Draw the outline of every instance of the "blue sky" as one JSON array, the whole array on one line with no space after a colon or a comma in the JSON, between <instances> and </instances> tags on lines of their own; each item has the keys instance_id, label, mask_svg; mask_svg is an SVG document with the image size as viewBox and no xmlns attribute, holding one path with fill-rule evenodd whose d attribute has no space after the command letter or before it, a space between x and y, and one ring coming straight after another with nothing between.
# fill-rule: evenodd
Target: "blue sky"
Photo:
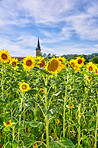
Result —
<instances>
[{"instance_id":1,"label":"blue sky","mask_svg":"<svg viewBox=\"0 0 98 148\"><path fill-rule=\"evenodd\" d=\"M60 55L58 56L65 54L85 54L98 53L98 0L0 0L0 50L5 49L9 51L12 57L13 56L25 56L30 55L35 57L36 53L35 49L37 45L38 36L39 36L41 47L42 53Z\"/></svg>"}]
</instances>

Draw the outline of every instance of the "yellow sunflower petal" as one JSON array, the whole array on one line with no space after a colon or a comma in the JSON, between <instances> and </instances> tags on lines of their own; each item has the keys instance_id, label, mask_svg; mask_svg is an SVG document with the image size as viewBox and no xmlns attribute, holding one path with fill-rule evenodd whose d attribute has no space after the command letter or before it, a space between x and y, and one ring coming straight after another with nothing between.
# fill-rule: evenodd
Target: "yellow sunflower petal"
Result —
<instances>
[{"instance_id":1,"label":"yellow sunflower petal","mask_svg":"<svg viewBox=\"0 0 98 148\"><path fill-rule=\"evenodd\" d=\"M3 122L4 126L6 126L6 127L10 125L11 125L11 120L10 120L6 122Z\"/></svg>"},{"instance_id":2,"label":"yellow sunflower petal","mask_svg":"<svg viewBox=\"0 0 98 148\"><path fill-rule=\"evenodd\" d=\"M11 56L10 56L8 51L3 49L3 50L0 51L0 59L2 62L6 62L6 63L10 61L11 60Z\"/></svg>"},{"instance_id":3,"label":"yellow sunflower petal","mask_svg":"<svg viewBox=\"0 0 98 148\"><path fill-rule=\"evenodd\" d=\"M30 56L27 56L23 61L23 66L25 69L30 70L34 67L35 63L34 57Z\"/></svg>"},{"instance_id":4,"label":"yellow sunflower petal","mask_svg":"<svg viewBox=\"0 0 98 148\"><path fill-rule=\"evenodd\" d=\"M70 62L71 67L74 68L77 64L76 60L75 59L71 59Z\"/></svg>"},{"instance_id":5,"label":"yellow sunflower petal","mask_svg":"<svg viewBox=\"0 0 98 148\"><path fill-rule=\"evenodd\" d=\"M20 83L20 90L23 92L25 92L29 90L30 88L29 84L25 83Z\"/></svg>"},{"instance_id":6,"label":"yellow sunflower petal","mask_svg":"<svg viewBox=\"0 0 98 148\"><path fill-rule=\"evenodd\" d=\"M17 61L18 63L18 59L12 58L9 64L13 66L12 67L16 70L18 68L17 63L18 65Z\"/></svg>"},{"instance_id":7,"label":"yellow sunflower petal","mask_svg":"<svg viewBox=\"0 0 98 148\"><path fill-rule=\"evenodd\" d=\"M91 81L92 78L89 76L87 78L88 81Z\"/></svg>"},{"instance_id":8,"label":"yellow sunflower petal","mask_svg":"<svg viewBox=\"0 0 98 148\"><path fill-rule=\"evenodd\" d=\"M91 71L95 72L95 68L96 66L91 62L89 62L87 66L87 70L90 71Z\"/></svg>"},{"instance_id":9,"label":"yellow sunflower petal","mask_svg":"<svg viewBox=\"0 0 98 148\"><path fill-rule=\"evenodd\" d=\"M46 63L43 57L38 63L38 65L41 69L41 67L45 67Z\"/></svg>"},{"instance_id":10,"label":"yellow sunflower petal","mask_svg":"<svg viewBox=\"0 0 98 148\"><path fill-rule=\"evenodd\" d=\"M77 63L79 67L82 67L84 65L84 61L85 61L83 57L81 58L82 57L78 57L76 60Z\"/></svg>"}]
</instances>

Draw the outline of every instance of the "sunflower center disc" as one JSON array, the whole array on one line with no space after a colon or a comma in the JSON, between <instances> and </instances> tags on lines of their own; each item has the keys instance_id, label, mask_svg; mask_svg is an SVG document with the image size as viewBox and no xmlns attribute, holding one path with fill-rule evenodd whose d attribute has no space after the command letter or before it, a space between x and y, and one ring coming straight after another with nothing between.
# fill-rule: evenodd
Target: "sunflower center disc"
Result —
<instances>
[{"instance_id":1,"label":"sunflower center disc","mask_svg":"<svg viewBox=\"0 0 98 148\"><path fill-rule=\"evenodd\" d=\"M22 85L22 89L26 89L28 87L26 85Z\"/></svg>"},{"instance_id":2,"label":"sunflower center disc","mask_svg":"<svg viewBox=\"0 0 98 148\"><path fill-rule=\"evenodd\" d=\"M2 57L4 60L7 59L7 55L6 54L2 54Z\"/></svg>"},{"instance_id":3,"label":"sunflower center disc","mask_svg":"<svg viewBox=\"0 0 98 148\"><path fill-rule=\"evenodd\" d=\"M13 62L12 65L14 68L16 66L16 62Z\"/></svg>"},{"instance_id":4,"label":"sunflower center disc","mask_svg":"<svg viewBox=\"0 0 98 148\"><path fill-rule=\"evenodd\" d=\"M82 60L80 58L78 61L78 64L81 64L82 62Z\"/></svg>"},{"instance_id":5,"label":"sunflower center disc","mask_svg":"<svg viewBox=\"0 0 98 148\"><path fill-rule=\"evenodd\" d=\"M89 67L89 71L92 71L93 70L91 66Z\"/></svg>"},{"instance_id":6,"label":"sunflower center disc","mask_svg":"<svg viewBox=\"0 0 98 148\"><path fill-rule=\"evenodd\" d=\"M92 77L88 77L89 81L91 78Z\"/></svg>"},{"instance_id":7,"label":"sunflower center disc","mask_svg":"<svg viewBox=\"0 0 98 148\"><path fill-rule=\"evenodd\" d=\"M32 61L31 60L27 60L26 63L27 66L31 66L32 65Z\"/></svg>"},{"instance_id":8,"label":"sunflower center disc","mask_svg":"<svg viewBox=\"0 0 98 148\"><path fill-rule=\"evenodd\" d=\"M54 59L54 60L51 61L51 63L49 63L48 68L49 71L53 71L53 73L56 69L57 71L58 65L58 61Z\"/></svg>"},{"instance_id":9,"label":"sunflower center disc","mask_svg":"<svg viewBox=\"0 0 98 148\"><path fill-rule=\"evenodd\" d=\"M42 60L39 65L40 67L44 67L45 66L45 62L46 61Z\"/></svg>"},{"instance_id":10,"label":"sunflower center disc","mask_svg":"<svg viewBox=\"0 0 98 148\"><path fill-rule=\"evenodd\" d=\"M11 123L8 121L5 123L8 125Z\"/></svg>"}]
</instances>

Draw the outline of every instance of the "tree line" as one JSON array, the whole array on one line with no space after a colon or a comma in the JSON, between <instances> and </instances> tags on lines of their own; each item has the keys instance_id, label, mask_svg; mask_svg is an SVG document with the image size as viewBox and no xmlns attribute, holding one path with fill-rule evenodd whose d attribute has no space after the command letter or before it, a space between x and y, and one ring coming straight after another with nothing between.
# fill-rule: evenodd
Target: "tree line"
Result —
<instances>
[{"instance_id":1,"label":"tree line","mask_svg":"<svg viewBox=\"0 0 98 148\"><path fill-rule=\"evenodd\" d=\"M94 53L86 55L84 54L79 55L77 54L66 54L68 55L65 54L60 57L64 57L69 61L72 59L74 59L78 57L78 56L83 57L85 58L85 62L92 62L96 64L98 64L98 53ZM43 53L45 54L41 54L42 57L50 59L51 58L54 56L57 57L55 54L52 54L48 53L50 54Z\"/></svg>"}]
</instances>

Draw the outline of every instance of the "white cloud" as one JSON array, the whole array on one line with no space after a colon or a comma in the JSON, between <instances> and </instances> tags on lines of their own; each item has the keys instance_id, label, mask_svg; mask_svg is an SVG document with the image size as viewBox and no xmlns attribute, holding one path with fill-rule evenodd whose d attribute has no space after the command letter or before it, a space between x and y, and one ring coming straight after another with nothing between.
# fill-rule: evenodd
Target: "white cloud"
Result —
<instances>
[{"instance_id":1,"label":"white cloud","mask_svg":"<svg viewBox=\"0 0 98 148\"><path fill-rule=\"evenodd\" d=\"M49 0L51 1L45 0L46 1L42 0L38 0L34 1L34 0L33 1L29 0L28 1L26 0L22 0L21 5L22 8L28 15L29 16L33 17L36 23L44 23L42 24L56 23L60 21L61 17L61 16L63 13L68 11L72 9L74 4L72 0L60 0L62 1L54 0Z\"/></svg>"},{"instance_id":2,"label":"white cloud","mask_svg":"<svg viewBox=\"0 0 98 148\"><path fill-rule=\"evenodd\" d=\"M91 3L86 0L85 2L81 2L76 0L74 0L74 2L71 0L60 0L62 1L54 0L49 0L51 1L45 0L35 0L37 1L31 0L21 0L17 2L17 0L3 0L5 1L1 1L0 14L0 26L4 27L8 25L14 25L22 27L28 26L29 23L34 24L36 21L36 25L40 23L44 25L48 25L52 27L55 25L59 27L61 29L61 33L60 34L66 38L64 39L69 39L72 35L72 30L74 30L82 39L97 40L98 38L98 22L96 18L93 17L98 17L98 12L97 5L98 3L92 2ZM82 3L86 3L87 6L86 7L84 12L81 12L78 7L79 4L82 5ZM64 22L66 24L62 27L56 23L62 23ZM52 31L51 34L51 35L55 37L55 35ZM59 33L56 33L56 36L60 37ZM46 36L51 32L47 32ZM93 33L92 31L93 29Z\"/></svg>"},{"instance_id":3,"label":"white cloud","mask_svg":"<svg viewBox=\"0 0 98 148\"><path fill-rule=\"evenodd\" d=\"M67 20L69 23L69 20L72 25L73 30L77 31L75 32L81 37L79 38L93 40L98 40L98 28L96 24L98 23L96 19L93 19L89 16L91 15L85 14L78 14L80 15L72 16L68 17Z\"/></svg>"},{"instance_id":4,"label":"white cloud","mask_svg":"<svg viewBox=\"0 0 98 148\"><path fill-rule=\"evenodd\" d=\"M17 54L17 56L21 55L19 54L27 56L28 54L29 53L35 55L35 50L37 42L37 39L38 33L36 29L38 29L39 33L42 38L41 40L42 46L43 47L42 51L44 51L47 53L59 54L61 55L66 53L64 52L73 53L82 53L98 52L97 45L97 44L91 49L85 43L84 45L85 47L80 47L78 42L77 46L69 44L69 46L67 43L67 47L60 42L65 41L69 41L74 34L78 35L78 36L82 41L89 40L98 40L98 20L95 18L98 18L98 1L94 0L95 1L90 1L86 0L82 2L83 1L75 0L60 0L62 1L56 0L22 0L3 0L1 1L0 2L0 45L1 49L4 48L10 50L13 55ZM56 44L56 42L58 47L54 48L54 44ZM32 30L28 29L28 25L29 27L30 25ZM35 27L33 31L33 26ZM51 45L50 47L47 45ZM27 49L28 47L28 50L24 50ZM14 47L14 52L13 50ZM81 45L82 46L82 42Z\"/></svg>"},{"instance_id":5,"label":"white cloud","mask_svg":"<svg viewBox=\"0 0 98 148\"><path fill-rule=\"evenodd\" d=\"M95 44L94 47L98 47L98 44Z\"/></svg>"},{"instance_id":6,"label":"white cloud","mask_svg":"<svg viewBox=\"0 0 98 148\"><path fill-rule=\"evenodd\" d=\"M35 50L35 49L37 45L37 38L33 36L29 35L25 36L27 35L23 36L22 36L15 38L12 40L8 37L0 37L0 48L1 50L4 49L8 50L10 52L11 56L26 56L28 55L35 56L36 51Z\"/></svg>"},{"instance_id":7,"label":"white cloud","mask_svg":"<svg viewBox=\"0 0 98 148\"><path fill-rule=\"evenodd\" d=\"M68 54L87 54L85 55L89 54L96 53L98 52L98 48L86 48L88 47L84 48L80 48L82 47L75 48L75 46L73 49L73 46L66 46L68 47L64 46L60 48L56 47L58 48L53 48L53 52L50 53L52 54L56 54L57 56L61 56L65 54L65 55Z\"/></svg>"}]
</instances>

